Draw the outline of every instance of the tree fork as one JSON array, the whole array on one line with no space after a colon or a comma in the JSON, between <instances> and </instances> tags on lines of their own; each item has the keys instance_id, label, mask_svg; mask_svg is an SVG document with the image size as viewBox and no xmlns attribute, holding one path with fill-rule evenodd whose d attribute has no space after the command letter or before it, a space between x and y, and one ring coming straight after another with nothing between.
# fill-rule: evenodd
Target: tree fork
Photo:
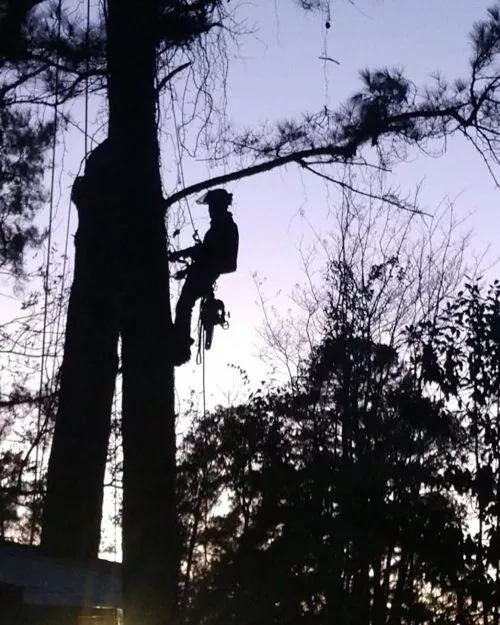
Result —
<instances>
[{"instance_id":1,"label":"tree fork","mask_svg":"<svg viewBox=\"0 0 500 625\"><path fill-rule=\"evenodd\" d=\"M127 625L162 625L175 622L177 605L178 550L175 496L175 450L174 375L168 348L169 335L172 327L169 297L167 253L156 124L156 26L158 22L159 2L136 0L108 0L108 62L109 134L123 186L119 191L121 199L120 221L116 224L119 240L123 382L123 404L122 408L124 453L123 498L123 570L125 621Z\"/></svg>"}]
</instances>

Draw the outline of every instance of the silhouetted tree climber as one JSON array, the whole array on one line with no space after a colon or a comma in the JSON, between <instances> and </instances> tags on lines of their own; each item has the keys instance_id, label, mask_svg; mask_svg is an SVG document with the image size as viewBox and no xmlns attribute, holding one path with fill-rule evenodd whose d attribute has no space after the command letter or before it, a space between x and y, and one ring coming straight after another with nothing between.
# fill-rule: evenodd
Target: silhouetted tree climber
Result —
<instances>
[{"instance_id":1,"label":"silhouetted tree climber","mask_svg":"<svg viewBox=\"0 0 500 625\"><path fill-rule=\"evenodd\" d=\"M174 364L178 366L188 362L190 358L190 347L194 341L190 337L192 313L196 300L207 295L220 275L236 271L239 239L238 229L228 208L232 203L232 195L224 189L215 189L207 192L197 203L208 204L211 225L202 242L188 248L174 252L169 254L169 260L174 261L186 258L191 258L193 262L185 271L186 278L176 307L175 330Z\"/></svg>"}]
</instances>

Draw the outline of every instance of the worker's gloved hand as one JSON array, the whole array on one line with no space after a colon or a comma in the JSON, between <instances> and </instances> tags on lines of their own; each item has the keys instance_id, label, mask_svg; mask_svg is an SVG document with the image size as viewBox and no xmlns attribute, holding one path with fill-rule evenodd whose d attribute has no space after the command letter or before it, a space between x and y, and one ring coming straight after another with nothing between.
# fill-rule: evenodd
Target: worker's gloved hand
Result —
<instances>
[{"instance_id":1,"label":"worker's gloved hand","mask_svg":"<svg viewBox=\"0 0 500 625\"><path fill-rule=\"evenodd\" d=\"M185 268L178 271L173 275L174 279L175 279L179 280L187 278L188 268Z\"/></svg>"},{"instance_id":2,"label":"worker's gloved hand","mask_svg":"<svg viewBox=\"0 0 500 625\"><path fill-rule=\"evenodd\" d=\"M195 253L198 249L198 246L195 246L172 252L168 253L168 259L174 262L181 259L195 258Z\"/></svg>"}]
</instances>

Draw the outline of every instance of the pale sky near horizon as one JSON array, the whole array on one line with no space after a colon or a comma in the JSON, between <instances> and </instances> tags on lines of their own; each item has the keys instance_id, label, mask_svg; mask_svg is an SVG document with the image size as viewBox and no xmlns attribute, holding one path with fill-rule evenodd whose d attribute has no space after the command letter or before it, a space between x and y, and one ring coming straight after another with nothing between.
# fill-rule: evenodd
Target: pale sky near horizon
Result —
<instances>
[{"instance_id":1,"label":"pale sky near horizon","mask_svg":"<svg viewBox=\"0 0 500 625\"><path fill-rule=\"evenodd\" d=\"M325 40L325 16L320 13L304 14L293 0L256 0L238 3L232 0L238 14L256 28L255 32L239 39L240 49L232 49L227 90L227 114L236 127L243 128L319 110L326 104L333 109L359 88L358 71L363 68L403 67L408 78L420 85L431 81L431 75L438 69L449 80L467 75L467 61L470 55L468 34L474 21L482 19L493 0L355 0L331 0L331 27L327 34L327 53L340 64L321 61ZM288 295L296 282L302 280L299 244L310 245L314 239L313 230L325 233L335 227L331 216L337 200L334 191L329 193L321 181L292 167L236 182L226 186L234 195L234 215L240 230L240 253L238 273L220 278L218 294L231 312L230 329L224 332L216 328L212 350L207 354L206 381L208 406L238 399L241 388L240 377L227 365L235 365L248 371L252 382L269 379L269 371L257 356L261 342L256 329L262 324L262 312L258 304L253 272L266 279L265 293L285 316L289 305ZM475 231L474 248L480 251L490 244L498 249L498 190L478 155L462 141L449 142L447 153L438 159L417 155L394 172L399 186L410 192L423 181L420 207L431 213L446 198L454 199L458 218L473 214L465 226ZM68 207L68 191L82 159L84 142L81 133L72 129L58 150L58 209L54 223L55 240L63 241ZM194 348L192 362L177 370L177 396L187 400L191 391L200 392L202 384L202 370L194 363ZM184 172L187 185L219 172L207 170L206 164L190 160L185 156ZM191 203L194 220L202 235L208 226L206 208L195 203ZM164 172L166 189L176 170L170 161L172 144L163 145ZM190 244L190 229L187 225L182 240ZM82 121L82 107L74 106L75 115ZM72 210L71 232L76 230L76 216ZM3 316L10 310L2 297ZM197 315L195 311L192 332L194 337Z\"/></svg>"}]
</instances>

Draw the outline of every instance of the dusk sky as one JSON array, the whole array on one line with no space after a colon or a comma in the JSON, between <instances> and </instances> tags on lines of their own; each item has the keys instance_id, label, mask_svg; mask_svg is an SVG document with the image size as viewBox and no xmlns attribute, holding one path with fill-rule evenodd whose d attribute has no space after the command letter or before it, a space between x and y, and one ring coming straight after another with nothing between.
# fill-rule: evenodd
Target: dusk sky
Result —
<instances>
[{"instance_id":1,"label":"dusk sky","mask_svg":"<svg viewBox=\"0 0 500 625\"><path fill-rule=\"evenodd\" d=\"M449 80L467 75L467 63L470 53L468 35L474 21L482 19L493 0L338 0L331 2L329 31L325 28L326 12L303 12L294 0L255 0L251 2L231 1L230 6L249 33L238 38L238 47L229 41L229 71L227 83L227 119L237 128L244 129L318 110L326 105L333 109L360 87L359 70L366 68L400 67L418 86L430 83L437 69ZM269 370L256 356L263 345L257 331L263 320L253 275L266 280L263 289L267 298L285 316L290 305L289 295L295 284L304 281L298 247L310 248L318 232L323 237L335 231L335 213L339 203L338 190L293 165L285 169L232 183L226 188L234 194L233 212L240 230L240 252L238 273L220 278L218 294L231 312L230 329L225 332L216 327L213 349L207 354L206 381L209 405L237 398L241 386L239 378L228 366L232 364L247 370L253 383L268 378ZM448 141L446 154L437 159L414 153L409 161L394 169L391 181L409 194L421 183L420 208L433 214L438 206L454 198L457 218L471 216L462 227L475 230L473 248L477 253L492 244L486 265L496 257L498 190L480 158L463 140ZM84 154L83 132L71 126L57 152L57 210L54 222L54 238L61 246L66 228L69 190ZM164 111L162 130L162 171L166 194L176 183L174 128L171 111ZM186 185L240 166L230 161L225 169L210 169L205 162L183 155L183 169ZM178 398L188 398L190 390L201 390L202 369L194 363L194 348L192 362L177 370ZM105 121L101 102L91 102L92 132L101 141ZM201 236L208 226L207 210L191 198L190 207ZM75 121L83 126L82 102L71 105ZM192 244L189 222L182 231L179 243ZM73 206L71 216L71 233L76 229L76 214ZM339 64L318 58L326 54ZM175 307L177 286L173 284L173 303ZM10 305L3 308L4 316L12 310Z\"/></svg>"},{"instance_id":2,"label":"dusk sky","mask_svg":"<svg viewBox=\"0 0 500 625\"><path fill-rule=\"evenodd\" d=\"M492 1L450 0L383 0L360 0L355 3L339 0L331 3L331 30L325 30L325 16L318 13L304 14L292 0L243 3L240 10L257 28L255 35L245 36L237 59L231 61L228 85L228 115L236 127L255 127L262 123L297 116L306 111L316 111L326 104L333 109L359 88L358 71L364 68L400 67L419 86L431 83L433 73L438 70L450 81L466 74L470 50L468 36L473 22L483 18ZM255 330L263 322L252 272L265 279L264 292L285 316L290 305L289 295L295 283L303 281L298 245L311 246L315 237L312 230L324 234L335 230L334 212L339 200L336 190L293 166L284 170L237 182L227 186L234 194L234 214L240 228L241 243L238 273L219 279L219 293L231 312L231 327L226 333L216 329L213 348L207 356L207 387L210 396L209 403L235 397L239 386L237 375L232 375L225 365L233 363L247 369L254 383L265 378L268 371L256 356L262 343ZM420 207L432 215L443 202L454 199L457 219L468 217L462 229L475 232L471 251L482 252L490 243L494 247L485 262L486 266L496 257L498 190L478 155L461 138L448 142L446 154L439 159L412 153L410 162L395 168L393 179L402 190L412 192L421 182ZM202 374L196 366L185 365L178 376L179 391L184 397L188 387L199 388ZM188 184L212 173L188 165L185 169ZM193 204L192 211L200 231L204 231L206 220L203 207ZM318 59L325 53L325 34L327 55L339 61L339 65Z\"/></svg>"},{"instance_id":3,"label":"dusk sky","mask_svg":"<svg viewBox=\"0 0 500 625\"><path fill-rule=\"evenodd\" d=\"M326 29L327 12L303 12L294 0L254 0L250 2L231 0L236 19L249 34L237 38L238 47L228 39L227 121L242 130L320 110L326 105L333 110L360 88L359 70L398 67L419 87L432 83L432 75L439 70L448 81L467 76L470 49L468 36L474 21L483 19L493 0L332 0L330 11L331 29ZM264 345L258 331L264 322L253 275L264 281L263 294L284 318L298 314L289 297L295 285L305 281L299 249L309 250L316 240L335 235L340 198L338 189L292 165L285 169L232 183L226 188L234 194L233 213L240 229L240 251L238 272L220 278L217 296L222 298L231 314L230 327L226 332L216 327L213 345L206 362L207 407L243 400L244 390L237 368L247 370L252 384L283 378L287 372L282 368L273 373L258 355ZM495 260L498 253L498 190L479 155L465 141L457 138L447 142L445 154L436 159L414 151L405 163L394 168L389 182L411 195L420 184L419 208L432 215L449 202L454 202L456 220L465 220L457 232L475 231L469 252L471 264L488 246L492 246L482 265L489 269L488 278L496 276ZM69 191L84 156L83 102L72 103L73 122L57 149L54 241L63 249L69 205ZM161 124L162 174L166 194L179 187L174 120L167 91L162 100ZM194 347L191 362L177 370L177 396L180 408L185 408L193 390L197 407L201 409L202 368L196 364ZM241 167L231 159L224 168L209 168L201 151L195 158L184 152L182 173L187 184ZM91 100L91 133L99 143L104 137L106 118L102 100ZM188 200L196 226L202 237L209 224L206 207L195 204L196 196ZM184 202L172 211L184 211L185 223L176 245L192 245L191 230ZM2 318L8 319L17 308L10 298L2 297ZM76 212L72 206L70 232L76 232ZM175 308L179 284L172 283L172 303ZM315 267L320 272L325 262L319 251ZM213 95L219 102L223 94L220 83ZM193 318L192 337L196 336L197 306ZM421 226L432 227L432 217L426 217ZM338 62L319 60L325 54ZM73 238L69 239L69 252L73 253ZM193 135L186 136L187 144L193 144Z\"/></svg>"}]
</instances>

